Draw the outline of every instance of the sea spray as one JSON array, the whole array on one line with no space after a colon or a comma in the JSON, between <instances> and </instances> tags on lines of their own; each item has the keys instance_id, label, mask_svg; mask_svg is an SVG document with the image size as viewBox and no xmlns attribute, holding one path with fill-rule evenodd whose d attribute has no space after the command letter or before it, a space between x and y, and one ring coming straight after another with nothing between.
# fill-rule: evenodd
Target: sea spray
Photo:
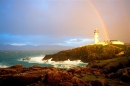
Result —
<instances>
[{"instance_id":1,"label":"sea spray","mask_svg":"<svg viewBox=\"0 0 130 86\"><path fill-rule=\"evenodd\" d=\"M77 66L86 66L87 64L88 63L84 63L80 60L78 60L70 61L69 59L64 61L52 61L52 58L47 60L43 60L44 56L35 56L33 57L28 57L30 58L26 60L22 60L25 58L23 58L19 61L24 61L30 63L44 64L48 64L58 68L69 68Z\"/></svg>"},{"instance_id":2,"label":"sea spray","mask_svg":"<svg viewBox=\"0 0 130 86\"><path fill-rule=\"evenodd\" d=\"M43 61L41 60L43 58L45 54L46 55L49 54L53 54L59 51L55 50L51 51L53 50L41 50L37 51L33 50L11 50L7 51L9 50L2 51L4 50L0 50L0 66L1 68L5 67L9 67L15 65L20 64L26 67L30 67L35 65L44 66L53 66L48 64L43 63ZM41 57L41 59L40 58L39 58L40 60L38 61L37 60L38 58L34 59L31 60L33 61L23 61L23 58L31 58L29 59L34 58L32 57ZM41 63L39 62L41 61Z\"/></svg>"},{"instance_id":3,"label":"sea spray","mask_svg":"<svg viewBox=\"0 0 130 86\"><path fill-rule=\"evenodd\" d=\"M45 62L42 61L43 57L44 56L37 56L35 57L31 57L31 59L27 62L32 63L37 63L41 64Z\"/></svg>"},{"instance_id":4,"label":"sea spray","mask_svg":"<svg viewBox=\"0 0 130 86\"><path fill-rule=\"evenodd\" d=\"M9 66L1 64L0 63L0 68L7 68Z\"/></svg>"}]
</instances>

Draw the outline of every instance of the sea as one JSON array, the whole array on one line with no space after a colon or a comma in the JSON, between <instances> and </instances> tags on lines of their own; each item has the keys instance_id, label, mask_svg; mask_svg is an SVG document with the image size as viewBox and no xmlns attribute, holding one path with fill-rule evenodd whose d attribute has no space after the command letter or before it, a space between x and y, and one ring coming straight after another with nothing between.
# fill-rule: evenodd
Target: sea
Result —
<instances>
[{"instance_id":1,"label":"sea","mask_svg":"<svg viewBox=\"0 0 130 86\"><path fill-rule=\"evenodd\" d=\"M69 59L65 61L61 61L57 62L50 60L52 59L42 61L44 60L42 60L45 56L45 55L49 54L53 54L59 52L58 50L36 50L38 51L34 50L0 50L0 68L5 68L15 65L20 64L26 67L29 67L37 65L38 66L52 66L58 68L69 68L79 66L84 67L89 63L84 63L80 60L70 61ZM27 60L23 60L23 58L30 58Z\"/></svg>"}]
</instances>

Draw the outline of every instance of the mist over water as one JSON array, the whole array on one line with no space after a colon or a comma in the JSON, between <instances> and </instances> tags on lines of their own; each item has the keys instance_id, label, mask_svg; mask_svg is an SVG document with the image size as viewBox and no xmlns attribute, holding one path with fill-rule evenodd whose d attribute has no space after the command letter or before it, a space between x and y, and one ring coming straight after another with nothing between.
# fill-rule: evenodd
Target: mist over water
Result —
<instances>
[{"instance_id":1,"label":"mist over water","mask_svg":"<svg viewBox=\"0 0 130 86\"><path fill-rule=\"evenodd\" d=\"M18 64L20 64L24 66L28 67L36 65L43 66L51 66L61 68L68 68L78 66L86 66L87 64L88 63L84 63L79 60L74 61L70 61L69 59L65 61L60 61L56 62L51 60L52 59L46 60L41 60L43 59L45 55L49 54L53 54L57 52L60 52L58 51L44 51L40 50L42 51L0 51L0 67L4 68L7 67ZM30 58L27 60L23 60L23 58Z\"/></svg>"}]
</instances>

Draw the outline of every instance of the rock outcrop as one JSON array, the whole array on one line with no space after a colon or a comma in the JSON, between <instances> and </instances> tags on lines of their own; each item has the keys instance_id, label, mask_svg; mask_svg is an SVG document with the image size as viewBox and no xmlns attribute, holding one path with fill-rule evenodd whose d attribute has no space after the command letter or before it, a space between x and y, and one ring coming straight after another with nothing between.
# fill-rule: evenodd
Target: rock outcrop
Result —
<instances>
[{"instance_id":1,"label":"rock outcrop","mask_svg":"<svg viewBox=\"0 0 130 86\"><path fill-rule=\"evenodd\" d=\"M102 70L102 69L86 67L76 67L65 70L63 69L51 67L44 67L38 66L28 67L24 67L21 65L14 65L14 66L7 68L0 68L0 86L118 86L116 85L123 86L129 86L130 78L130 69L129 67L127 68L120 69L116 72L112 72L108 74L105 74ZM111 82L115 81L114 82L114 83Z\"/></svg>"},{"instance_id":2,"label":"rock outcrop","mask_svg":"<svg viewBox=\"0 0 130 86\"><path fill-rule=\"evenodd\" d=\"M129 55L130 51L130 46L126 45L105 45L107 46L99 45L88 45L86 46L80 47L68 50L61 51L57 53L51 55L50 53L50 55L46 55L43 59L44 60L48 60L52 58L52 61L64 61L70 59L71 61L74 60L81 60L83 62L89 62L95 60L102 60L109 59L122 56L125 55Z\"/></svg>"},{"instance_id":3,"label":"rock outcrop","mask_svg":"<svg viewBox=\"0 0 130 86\"><path fill-rule=\"evenodd\" d=\"M124 57L113 58L113 59L102 60L98 61L100 60L95 60L91 62L88 63L90 64L86 65L92 68L94 68L103 69L101 70L105 73L117 72L116 71L122 68L129 67L130 67L130 56L128 57L124 56Z\"/></svg>"}]
</instances>

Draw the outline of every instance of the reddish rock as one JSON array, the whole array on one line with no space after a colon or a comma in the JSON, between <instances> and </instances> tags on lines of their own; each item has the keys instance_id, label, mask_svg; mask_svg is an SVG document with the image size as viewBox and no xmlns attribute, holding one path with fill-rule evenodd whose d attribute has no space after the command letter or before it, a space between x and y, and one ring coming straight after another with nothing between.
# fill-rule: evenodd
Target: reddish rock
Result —
<instances>
[{"instance_id":1,"label":"reddish rock","mask_svg":"<svg viewBox=\"0 0 130 86\"><path fill-rule=\"evenodd\" d=\"M67 80L71 80L72 76L73 77L71 73L67 73L66 71L51 71L47 73L47 82L51 84L52 85L57 85L62 82Z\"/></svg>"},{"instance_id":2,"label":"reddish rock","mask_svg":"<svg viewBox=\"0 0 130 86\"><path fill-rule=\"evenodd\" d=\"M72 86L74 85L70 82L63 82L59 85L62 86Z\"/></svg>"},{"instance_id":3,"label":"reddish rock","mask_svg":"<svg viewBox=\"0 0 130 86\"><path fill-rule=\"evenodd\" d=\"M11 68L19 68L20 69L24 67L20 64L17 64L10 67Z\"/></svg>"},{"instance_id":4,"label":"reddish rock","mask_svg":"<svg viewBox=\"0 0 130 86\"><path fill-rule=\"evenodd\" d=\"M100 71L93 71L93 74L97 76L101 75Z\"/></svg>"},{"instance_id":5,"label":"reddish rock","mask_svg":"<svg viewBox=\"0 0 130 86\"><path fill-rule=\"evenodd\" d=\"M102 74L103 73L101 69L94 68L90 68L90 72L95 75L98 76Z\"/></svg>"},{"instance_id":6,"label":"reddish rock","mask_svg":"<svg viewBox=\"0 0 130 86\"><path fill-rule=\"evenodd\" d=\"M84 67L83 70L87 71L91 68L88 67Z\"/></svg>"},{"instance_id":7,"label":"reddish rock","mask_svg":"<svg viewBox=\"0 0 130 86\"><path fill-rule=\"evenodd\" d=\"M75 69L73 68L71 68L66 71L73 73L71 74L75 73Z\"/></svg>"},{"instance_id":8,"label":"reddish rock","mask_svg":"<svg viewBox=\"0 0 130 86\"><path fill-rule=\"evenodd\" d=\"M68 68L68 72L76 73L80 73L81 71L80 67L74 67L69 69Z\"/></svg>"},{"instance_id":9,"label":"reddish rock","mask_svg":"<svg viewBox=\"0 0 130 86\"><path fill-rule=\"evenodd\" d=\"M56 85L61 86L105 86L110 85L106 80L102 71L102 70L97 69L95 68L79 67L71 68L67 70L62 69L58 68L50 67L43 67L35 65L36 66L26 68L21 65L17 65L7 68L0 68L0 86L58 86ZM122 69L121 69L116 72L115 72L105 75L110 78L109 79L113 80L115 79L119 79L120 84L127 86L130 84L126 84L130 82L130 68L124 68ZM87 81L88 76L89 74L95 77L90 77L90 81ZM111 85L113 85L112 83Z\"/></svg>"},{"instance_id":10,"label":"reddish rock","mask_svg":"<svg viewBox=\"0 0 130 86\"><path fill-rule=\"evenodd\" d=\"M108 84L106 80L107 79L99 79L99 82L103 83L102 84L102 86L106 86Z\"/></svg>"},{"instance_id":11,"label":"reddish rock","mask_svg":"<svg viewBox=\"0 0 130 86\"><path fill-rule=\"evenodd\" d=\"M16 74L17 72L17 70L13 69L1 69L0 71L0 75L12 74Z\"/></svg>"},{"instance_id":12,"label":"reddish rock","mask_svg":"<svg viewBox=\"0 0 130 86\"><path fill-rule=\"evenodd\" d=\"M85 84L85 82L81 79L74 76L71 80L71 81L74 85L75 82L76 84L81 83Z\"/></svg>"},{"instance_id":13,"label":"reddish rock","mask_svg":"<svg viewBox=\"0 0 130 86\"><path fill-rule=\"evenodd\" d=\"M97 81L91 81L90 84L90 86L103 86L101 82Z\"/></svg>"},{"instance_id":14,"label":"reddish rock","mask_svg":"<svg viewBox=\"0 0 130 86\"><path fill-rule=\"evenodd\" d=\"M77 86L86 86L86 84L82 83L78 83Z\"/></svg>"}]
</instances>

